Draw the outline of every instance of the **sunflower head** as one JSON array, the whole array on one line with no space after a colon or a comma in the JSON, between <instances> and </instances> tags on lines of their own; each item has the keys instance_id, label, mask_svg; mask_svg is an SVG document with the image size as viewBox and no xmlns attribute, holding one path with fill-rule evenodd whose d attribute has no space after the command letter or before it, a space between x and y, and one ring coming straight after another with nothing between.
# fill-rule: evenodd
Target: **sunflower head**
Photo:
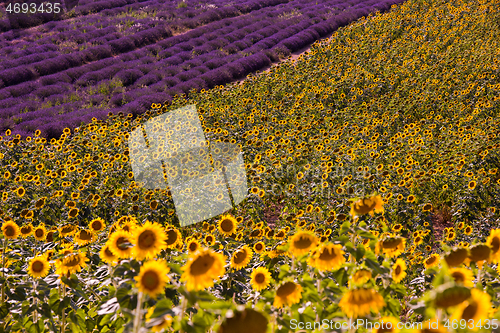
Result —
<instances>
[{"instance_id":1,"label":"sunflower head","mask_svg":"<svg viewBox=\"0 0 500 333\"><path fill-rule=\"evenodd\" d=\"M31 223L25 225L20 228L21 237L23 238L27 238L29 236L33 233L34 229Z\"/></svg>"},{"instance_id":2,"label":"sunflower head","mask_svg":"<svg viewBox=\"0 0 500 333\"><path fill-rule=\"evenodd\" d=\"M134 257L140 260L148 258L152 258L159 254L162 250L166 249L167 245L165 242L167 236L162 226L157 223L152 223L147 220L145 224L134 229L132 234L131 241L134 245L133 252Z\"/></svg>"},{"instance_id":3,"label":"sunflower head","mask_svg":"<svg viewBox=\"0 0 500 333\"><path fill-rule=\"evenodd\" d=\"M214 280L218 280L225 272L225 259L224 255L207 248L200 248L197 252L190 254L189 258L186 264L182 267L183 273L180 280L186 282L186 288L190 291L201 290L213 286Z\"/></svg>"},{"instance_id":4,"label":"sunflower head","mask_svg":"<svg viewBox=\"0 0 500 333\"><path fill-rule=\"evenodd\" d=\"M248 245L245 245L239 249L235 251L231 259L231 267L237 270L241 269L248 265L252 257L253 253L253 252Z\"/></svg>"},{"instance_id":5,"label":"sunflower head","mask_svg":"<svg viewBox=\"0 0 500 333\"><path fill-rule=\"evenodd\" d=\"M392 271L392 276L395 282L398 283L407 275L406 272L406 268L407 268L406 264L404 260L400 258L398 258L393 266Z\"/></svg>"},{"instance_id":6,"label":"sunflower head","mask_svg":"<svg viewBox=\"0 0 500 333\"><path fill-rule=\"evenodd\" d=\"M275 299L273 305L278 308L282 307L284 305L292 305L298 303L302 297L302 293L303 289L300 284L298 284L292 281L284 281L276 290L276 294Z\"/></svg>"},{"instance_id":7,"label":"sunflower head","mask_svg":"<svg viewBox=\"0 0 500 333\"><path fill-rule=\"evenodd\" d=\"M166 237L165 241L166 245L166 248L174 249L179 245L177 244L182 244L182 236L178 229L174 227L171 227L166 230Z\"/></svg>"},{"instance_id":8,"label":"sunflower head","mask_svg":"<svg viewBox=\"0 0 500 333\"><path fill-rule=\"evenodd\" d=\"M376 290L368 288L351 289L345 294L343 296L339 303L340 308L346 313L349 317L356 318L364 316L368 314L372 311L379 312L386 304L383 298Z\"/></svg>"},{"instance_id":9,"label":"sunflower head","mask_svg":"<svg viewBox=\"0 0 500 333\"><path fill-rule=\"evenodd\" d=\"M223 215L219 221L218 225L218 229L221 234L227 236L229 236L236 232L238 225L237 219L230 215Z\"/></svg>"},{"instance_id":10,"label":"sunflower head","mask_svg":"<svg viewBox=\"0 0 500 333\"><path fill-rule=\"evenodd\" d=\"M469 252L467 248L463 247L456 247L452 249L444 256L444 258L446 262L449 267L457 267L461 265L467 258L469 256Z\"/></svg>"},{"instance_id":11,"label":"sunflower head","mask_svg":"<svg viewBox=\"0 0 500 333\"><path fill-rule=\"evenodd\" d=\"M109 247L109 249L116 257L121 258L129 258L132 253L132 248L131 239L132 235L130 233L120 229L115 232L111 235L106 243Z\"/></svg>"},{"instance_id":12,"label":"sunflower head","mask_svg":"<svg viewBox=\"0 0 500 333\"><path fill-rule=\"evenodd\" d=\"M45 227L43 223L34 228L34 232L33 232L35 239L41 241L45 241L47 232Z\"/></svg>"},{"instance_id":13,"label":"sunflower head","mask_svg":"<svg viewBox=\"0 0 500 333\"><path fill-rule=\"evenodd\" d=\"M298 256L306 254L317 246L318 242L319 242L317 236L313 232L301 230L294 235L290 238L289 244L290 244L289 250L294 256Z\"/></svg>"},{"instance_id":14,"label":"sunflower head","mask_svg":"<svg viewBox=\"0 0 500 333\"><path fill-rule=\"evenodd\" d=\"M268 320L262 313L250 308L246 308L241 311L235 311L234 316L230 318L226 318L220 327L218 333L247 333L262 332L266 332L268 327Z\"/></svg>"},{"instance_id":15,"label":"sunflower head","mask_svg":"<svg viewBox=\"0 0 500 333\"><path fill-rule=\"evenodd\" d=\"M309 264L314 267L321 271L328 271L337 270L344 264L346 260L344 256L345 253L342 249L342 245L338 244L322 243L320 246L313 250L313 252L310 258Z\"/></svg>"},{"instance_id":16,"label":"sunflower head","mask_svg":"<svg viewBox=\"0 0 500 333\"><path fill-rule=\"evenodd\" d=\"M29 263L28 264L28 274L33 277L36 278L42 278L46 276L49 272L50 268L50 265L48 261L46 256L38 256L32 259L31 259Z\"/></svg>"},{"instance_id":17,"label":"sunflower head","mask_svg":"<svg viewBox=\"0 0 500 333\"><path fill-rule=\"evenodd\" d=\"M6 239L17 239L21 232L19 227L16 223L11 220L5 222L2 226L2 230L3 234Z\"/></svg>"},{"instance_id":18,"label":"sunflower head","mask_svg":"<svg viewBox=\"0 0 500 333\"><path fill-rule=\"evenodd\" d=\"M98 233L104 230L106 226L104 220L100 218L97 218L90 221L88 226L91 231Z\"/></svg>"},{"instance_id":19,"label":"sunflower head","mask_svg":"<svg viewBox=\"0 0 500 333\"><path fill-rule=\"evenodd\" d=\"M103 245L99 253L101 259L105 262L109 264L111 264L115 263L120 259L115 255L113 253L109 248L109 244L105 243L107 244Z\"/></svg>"},{"instance_id":20,"label":"sunflower head","mask_svg":"<svg viewBox=\"0 0 500 333\"><path fill-rule=\"evenodd\" d=\"M268 287L271 281L271 273L264 267L258 267L252 271L250 284L251 284L253 289L257 291L259 291Z\"/></svg>"},{"instance_id":21,"label":"sunflower head","mask_svg":"<svg viewBox=\"0 0 500 333\"><path fill-rule=\"evenodd\" d=\"M166 284L169 280L167 274L170 270L170 269L163 260L156 261L152 260L147 262L141 267L139 275L135 277L139 291L143 292L149 295L150 297L155 298L158 294L162 292Z\"/></svg>"},{"instance_id":22,"label":"sunflower head","mask_svg":"<svg viewBox=\"0 0 500 333\"><path fill-rule=\"evenodd\" d=\"M351 204L351 209L350 214L354 217L366 214L370 213L369 214L373 216L374 213L383 213L384 211L383 205L384 201L380 195L375 194L368 197L362 198L356 201Z\"/></svg>"}]
</instances>

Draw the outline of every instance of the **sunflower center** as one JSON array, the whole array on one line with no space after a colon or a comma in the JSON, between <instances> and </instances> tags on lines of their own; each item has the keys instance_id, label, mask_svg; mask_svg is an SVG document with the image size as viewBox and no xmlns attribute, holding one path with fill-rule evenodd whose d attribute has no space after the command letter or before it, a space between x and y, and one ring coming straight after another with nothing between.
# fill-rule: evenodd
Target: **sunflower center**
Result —
<instances>
[{"instance_id":1,"label":"sunflower center","mask_svg":"<svg viewBox=\"0 0 500 333\"><path fill-rule=\"evenodd\" d=\"M159 277L157 273L152 271L148 271L143 275L142 279L142 283L146 289L151 290L153 290L157 288L159 284Z\"/></svg>"},{"instance_id":2,"label":"sunflower center","mask_svg":"<svg viewBox=\"0 0 500 333\"><path fill-rule=\"evenodd\" d=\"M35 261L32 265L32 270L35 272L39 273L43 271L44 265L41 261Z\"/></svg>"},{"instance_id":3,"label":"sunflower center","mask_svg":"<svg viewBox=\"0 0 500 333\"><path fill-rule=\"evenodd\" d=\"M232 221L228 219L224 219L221 223L221 229L225 232L229 232L233 230L233 223Z\"/></svg>"},{"instance_id":4,"label":"sunflower center","mask_svg":"<svg viewBox=\"0 0 500 333\"><path fill-rule=\"evenodd\" d=\"M301 236L298 240L294 242L295 247L299 249L305 249L309 248L312 244L312 240L307 237Z\"/></svg>"},{"instance_id":5,"label":"sunflower center","mask_svg":"<svg viewBox=\"0 0 500 333\"><path fill-rule=\"evenodd\" d=\"M364 290L360 289L362 290L356 290L352 292L350 299L349 299L351 304L360 305L362 305L373 302L373 298L371 292L368 290Z\"/></svg>"},{"instance_id":6,"label":"sunflower center","mask_svg":"<svg viewBox=\"0 0 500 333\"><path fill-rule=\"evenodd\" d=\"M257 251L261 251L263 248L262 244L258 243L260 244L256 244L255 248Z\"/></svg>"},{"instance_id":7,"label":"sunflower center","mask_svg":"<svg viewBox=\"0 0 500 333\"><path fill-rule=\"evenodd\" d=\"M61 233L64 237L67 234L71 233L74 230L72 226L66 226L68 227L64 227L61 229Z\"/></svg>"},{"instance_id":8,"label":"sunflower center","mask_svg":"<svg viewBox=\"0 0 500 333\"><path fill-rule=\"evenodd\" d=\"M177 240L178 235L177 234L174 230L168 230L167 233L167 244L169 245L173 245Z\"/></svg>"},{"instance_id":9,"label":"sunflower center","mask_svg":"<svg viewBox=\"0 0 500 333\"><path fill-rule=\"evenodd\" d=\"M435 263L437 259L435 258L437 257L432 257L428 259L427 258L426 263L427 265L431 265Z\"/></svg>"},{"instance_id":10,"label":"sunflower center","mask_svg":"<svg viewBox=\"0 0 500 333\"><path fill-rule=\"evenodd\" d=\"M295 283L291 282L287 282L281 286L277 291L277 296L281 298L285 298L290 295L295 291L296 287Z\"/></svg>"},{"instance_id":11,"label":"sunflower center","mask_svg":"<svg viewBox=\"0 0 500 333\"><path fill-rule=\"evenodd\" d=\"M457 282L463 283L465 280L465 276L460 272L454 272L451 274L452 276L455 280Z\"/></svg>"},{"instance_id":12,"label":"sunflower center","mask_svg":"<svg viewBox=\"0 0 500 333\"><path fill-rule=\"evenodd\" d=\"M80 259L79 255L72 255L65 263L64 265L67 266L76 266L80 263Z\"/></svg>"},{"instance_id":13,"label":"sunflower center","mask_svg":"<svg viewBox=\"0 0 500 333\"><path fill-rule=\"evenodd\" d=\"M31 231L31 227L27 226L21 228L21 233L24 234L29 234Z\"/></svg>"},{"instance_id":14,"label":"sunflower center","mask_svg":"<svg viewBox=\"0 0 500 333\"><path fill-rule=\"evenodd\" d=\"M145 230L145 231L141 233L138 239L138 244L141 249L146 249L150 248L155 244L156 238L156 237L153 231L149 230Z\"/></svg>"},{"instance_id":15,"label":"sunflower center","mask_svg":"<svg viewBox=\"0 0 500 333\"><path fill-rule=\"evenodd\" d=\"M474 303L468 305L463 311L462 315L462 319L464 319L467 321L474 318L477 312L478 307L477 303L474 302Z\"/></svg>"},{"instance_id":16,"label":"sunflower center","mask_svg":"<svg viewBox=\"0 0 500 333\"><path fill-rule=\"evenodd\" d=\"M42 229L37 229L35 232L36 237L42 237L44 233Z\"/></svg>"},{"instance_id":17,"label":"sunflower center","mask_svg":"<svg viewBox=\"0 0 500 333\"><path fill-rule=\"evenodd\" d=\"M15 231L13 227L11 226L7 226L5 230L5 235L8 237L13 237L15 235Z\"/></svg>"},{"instance_id":18,"label":"sunflower center","mask_svg":"<svg viewBox=\"0 0 500 333\"><path fill-rule=\"evenodd\" d=\"M331 249L325 249L324 252L323 250L319 256L319 259L323 261L330 261L336 258L337 256L333 250Z\"/></svg>"},{"instance_id":19,"label":"sunflower center","mask_svg":"<svg viewBox=\"0 0 500 333\"><path fill-rule=\"evenodd\" d=\"M105 254L110 257L114 257L114 254L110 251L108 247L106 247L105 250Z\"/></svg>"},{"instance_id":20,"label":"sunflower center","mask_svg":"<svg viewBox=\"0 0 500 333\"><path fill-rule=\"evenodd\" d=\"M237 264L241 264L240 263L244 262L247 257L247 255L246 251L242 250L240 250L235 254L234 258L234 262Z\"/></svg>"},{"instance_id":21,"label":"sunflower center","mask_svg":"<svg viewBox=\"0 0 500 333\"><path fill-rule=\"evenodd\" d=\"M191 244L190 242L189 249L191 252L192 252L196 251L197 247L198 247L196 243L192 242Z\"/></svg>"},{"instance_id":22,"label":"sunflower center","mask_svg":"<svg viewBox=\"0 0 500 333\"><path fill-rule=\"evenodd\" d=\"M97 231L101 230L102 225L100 221L94 221L91 226L92 226L93 229Z\"/></svg>"},{"instance_id":23,"label":"sunflower center","mask_svg":"<svg viewBox=\"0 0 500 333\"><path fill-rule=\"evenodd\" d=\"M206 239L205 239L207 243L212 243L213 241L213 237L211 236L207 236Z\"/></svg>"},{"instance_id":24,"label":"sunflower center","mask_svg":"<svg viewBox=\"0 0 500 333\"><path fill-rule=\"evenodd\" d=\"M390 249L395 248L401 244L402 240L403 239L398 238L394 238L392 239L388 239L383 241L382 244L383 248L386 249Z\"/></svg>"},{"instance_id":25,"label":"sunflower center","mask_svg":"<svg viewBox=\"0 0 500 333\"><path fill-rule=\"evenodd\" d=\"M92 239L91 233L85 230L82 230L80 233L80 239L87 241Z\"/></svg>"},{"instance_id":26,"label":"sunflower center","mask_svg":"<svg viewBox=\"0 0 500 333\"><path fill-rule=\"evenodd\" d=\"M116 242L116 246L121 250L126 250L127 248L128 247L124 244L128 242L128 239L125 237L119 237Z\"/></svg>"},{"instance_id":27,"label":"sunflower center","mask_svg":"<svg viewBox=\"0 0 500 333\"><path fill-rule=\"evenodd\" d=\"M400 265L398 265L395 270L395 274L398 275L402 272L402 269Z\"/></svg>"},{"instance_id":28,"label":"sunflower center","mask_svg":"<svg viewBox=\"0 0 500 333\"><path fill-rule=\"evenodd\" d=\"M256 273L255 280L256 282L260 284L264 282L265 282L265 278L264 274L260 273L258 273L257 275Z\"/></svg>"},{"instance_id":29,"label":"sunflower center","mask_svg":"<svg viewBox=\"0 0 500 333\"><path fill-rule=\"evenodd\" d=\"M209 271L213 265L215 258L214 258L209 254L205 254L205 255L198 257L192 264L190 268L191 268L191 274L196 276L198 275L202 275Z\"/></svg>"},{"instance_id":30,"label":"sunflower center","mask_svg":"<svg viewBox=\"0 0 500 333\"><path fill-rule=\"evenodd\" d=\"M500 248L500 239L498 237L494 237L491 243L492 249L494 253L498 252L498 251Z\"/></svg>"}]
</instances>

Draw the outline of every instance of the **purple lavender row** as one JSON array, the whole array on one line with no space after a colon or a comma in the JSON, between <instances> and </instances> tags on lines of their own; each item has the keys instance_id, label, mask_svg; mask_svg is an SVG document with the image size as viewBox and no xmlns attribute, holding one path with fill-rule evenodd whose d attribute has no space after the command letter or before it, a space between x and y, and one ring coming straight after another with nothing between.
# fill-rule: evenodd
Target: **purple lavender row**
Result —
<instances>
[{"instance_id":1,"label":"purple lavender row","mask_svg":"<svg viewBox=\"0 0 500 333\"><path fill-rule=\"evenodd\" d=\"M168 92L185 93L194 88L209 87L215 84L222 84L236 78L244 76L246 72L252 72L269 64L271 59L267 54L254 54L251 62L239 55L235 55L227 57L230 63L216 70L203 73L193 71L190 73L188 71L181 75L169 79L175 82L169 82L164 77L160 83L173 87ZM163 88L158 83L161 77L160 73L156 72L149 78L152 82L157 81L147 89L138 89L127 92L125 99L131 102L123 106L116 103L117 107L113 111L121 110L140 112L141 108L147 108L147 102L152 98L150 94ZM309 22L298 26L296 31L290 30L294 33L287 32L286 34L293 35L312 24ZM138 72L130 72L127 74L131 82L137 81L140 75ZM353 18L346 14L346 17L341 17L333 23L339 25L344 24L348 20ZM178 65L190 60L187 54L183 55L182 52L176 56L182 60ZM362 10L362 6L358 6L358 15L365 14L366 10ZM320 29L323 35L328 32L316 24L319 31ZM350 15L355 15L355 11L351 11ZM178 40L178 45L182 44L182 40ZM190 77L197 74L202 74L197 77ZM389 7L392 3L386 4L384 6ZM332 19L328 23L332 27ZM176 60L169 57L169 61ZM175 78L183 82L176 82ZM282 33L281 37L286 37ZM318 36L310 36L313 38ZM128 79L124 76L124 80Z\"/></svg>"}]
</instances>

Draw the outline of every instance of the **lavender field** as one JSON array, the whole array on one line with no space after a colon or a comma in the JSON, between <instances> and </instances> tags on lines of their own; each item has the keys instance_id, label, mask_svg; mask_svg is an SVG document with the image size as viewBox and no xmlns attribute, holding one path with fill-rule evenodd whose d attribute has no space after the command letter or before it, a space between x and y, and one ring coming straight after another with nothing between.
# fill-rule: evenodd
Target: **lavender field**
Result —
<instances>
[{"instance_id":1,"label":"lavender field","mask_svg":"<svg viewBox=\"0 0 500 333\"><path fill-rule=\"evenodd\" d=\"M337 29L371 13L385 11L402 0L360 0L342 1L274 0L235 2L224 1L147 1L125 0L97 1L81 0L75 8L61 16L60 20L43 23L24 20L22 29L11 29L5 2L0 4L0 131L11 129L13 135L30 136L39 128L45 138L59 137L65 127L74 128L90 122L92 118L105 119L109 113L142 114L154 103L167 103L176 95L188 95L194 88L198 91L241 79L287 57L291 54L330 34Z\"/></svg>"}]
</instances>

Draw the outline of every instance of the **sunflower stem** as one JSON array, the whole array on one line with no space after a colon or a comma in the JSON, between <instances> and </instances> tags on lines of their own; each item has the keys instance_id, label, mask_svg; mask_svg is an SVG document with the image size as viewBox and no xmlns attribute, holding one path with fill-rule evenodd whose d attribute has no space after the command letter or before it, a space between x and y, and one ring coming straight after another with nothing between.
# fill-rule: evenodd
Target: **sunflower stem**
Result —
<instances>
[{"instance_id":1,"label":"sunflower stem","mask_svg":"<svg viewBox=\"0 0 500 333\"><path fill-rule=\"evenodd\" d=\"M62 333L66 332L65 331L66 316L65 309L63 309L62 315L61 332ZM64 283L61 282L62 290L62 300L64 300L65 296L66 289Z\"/></svg>"},{"instance_id":2,"label":"sunflower stem","mask_svg":"<svg viewBox=\"0 0 500 333\"><path fill-rule=\"evenodd\" d=\"M181 312L178 319L180 328L180 333L182 333L184 332L182 328L182 320L187 307L187 299L183 294L182 299L181 308Z\"/></svg>"},{"instance_id":3,"label":"sunflower stem","mask_svg":"<svg viewBox=\"0 0 500 333\"><path fill-rule=\"evenodd\" d=\"M37 285L37 281L35 280L33 281L34 297L34 302L35 308L33 312L33 323L36 323L38 321L37 318L37 306L38 304L36 295Z\"/></svg>"},{"instance_id":4,"label":"sunflower stem","mask_svg":"<svg viewBox=\"0 0 500 333\"><path fill-rule=\"evenodd\" d=\"M143 294L144 293L140 292L139 291L137 299L137 303L136 312L134 320L134 328L133 332L135 333L139 333L140 332L141 320L141 309Z\"/></svg>"},{"instance_id":5,"label":"sunflower stem","mask_svg":"<svg viewBox=\"0 0 500 333\"><path fill-rule=\"evenodd\" d=\"M2 258L2 279L4 279L5 275L4 271L5 263L5 253L7 245L7 238L5 238L3 243ZM5 299L5 285L6 281L5 280L2 282L1 295L1 303L3 306Z\"/></svg>"}]
</instances>

